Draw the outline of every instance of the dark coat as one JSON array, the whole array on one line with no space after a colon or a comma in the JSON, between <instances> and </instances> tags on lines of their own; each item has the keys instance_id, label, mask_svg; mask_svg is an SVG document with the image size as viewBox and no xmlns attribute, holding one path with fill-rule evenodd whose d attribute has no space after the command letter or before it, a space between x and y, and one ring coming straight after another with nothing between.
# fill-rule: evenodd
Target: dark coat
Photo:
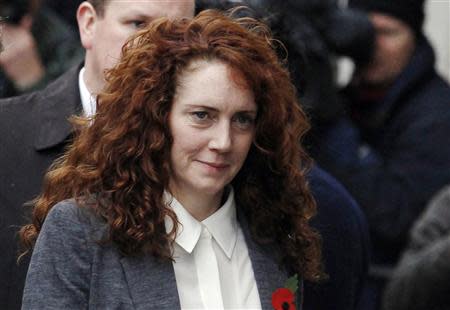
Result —
<instances>
[{"instance_id":1,"label":"dark coat","mask_svg":"<svg viewBox=\"0 0 450 310\"><path fill-rule=\"evenodd\" d=\"M16 233L19 226L23 224L26 213L22 204L37 195L41 188L42 178L52 161L62 153L66 144L71 135L71 125L67 122L68 117L80 111L81 107L78 85L78 68L74 68L48 86L45 90L27 95L0 101L0 134L3 140L0 155L1 174L0 183L0 254L0 309L20 309L21 299L28 262L27 258L18 267L16 263L17 243ZM313 168L310 177L311 186L318 205L318 214L313 224L323 236L325 268L331 279L320 285L305 284L305 309L325 310L332 309L352 309L358 300L360 288L365 277L368 262L365 223L355 203L341 186L332 178L318 168Z\"/></svg>"},{"instance_id":2,"label":"dark coat","mask_svg":"<svg viewBox=\"0 0 450 310\"><path fill-rule=\"evenodd\" d=\"M352 89L346 93L350 101L350 120L343 119L328 128L323 135L317 157L319 162L345 185L364 211L368 220L373 244L373 258L375 262L388 265L395 263L406 242L410 227L434 193L450 181L450 87L434 70L434 55L431 47L424 37L419 37L416 49L410 62L381 101L361 104Z\"/></svg>"},{"instance_id":3,"label":"dark coat","mask_svg":"<svg viewBox=\"0 0 450 310\"><path fill-rule=\"evenodd\" d=\"M69 71L42 91L32 93L17 97L0 100L0 135L2 139L0 149L0 254L0 309L20 309L21 298L28 262L27 257L18 267L16 263L18 249L17 240L17 233L19 226L25 223L26 211L22 205L40 193L43 176L54 159L62 153L72 130L67 118L75 113L82 106L78 86L78 76L79 68L77 67Z\"/></svg>"},{"instance_id":4,"label":"dark coat","mask_svg":"<svg viewBox=\"0 0 450 310\"><path fill-rule=\"evenodd\" d=\"M383 310L439 310L450 309L450 193L450 184L436 194L431 201L426 210L418 219L411 230L409 245L396 268L384 294Z\"/></svg>"},{"instance_id":5,"label":"dark coat","mask_svg":"<svg viewBox=\"0 0 450 310\"><path fill-rule=\"evenodd\" d=\"M362 290L365 285L369 262L369 235L367 222L360 209L354 200L340 183L323 170L315 166L310 173L310 185L318 207L316 216L312 221L312 226L318 230L322 236L323 244L323 255L325 270L330 279L319 285L305 282L305 305L305 309L321 309L326 310L349 309L361 309L361 300Z\"/></svg>"}]
</instances>

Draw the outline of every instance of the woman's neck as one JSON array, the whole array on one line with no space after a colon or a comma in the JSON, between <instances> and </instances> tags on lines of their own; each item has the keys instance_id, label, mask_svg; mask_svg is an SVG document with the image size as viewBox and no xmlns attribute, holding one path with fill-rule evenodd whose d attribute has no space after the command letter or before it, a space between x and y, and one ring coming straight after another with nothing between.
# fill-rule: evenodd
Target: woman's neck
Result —
<instances>
[{"instance_id":1,"label":"woman's neck","mask_svg":"<svg viewBox=\"0 0 450 310\"><path fill-rule=\"evenodd\" d=\"M221 205L222 200L223 190L215 195L202 194L204 193L195 194L191 192L184 192L175 190L170 192L178 201L193 217L199 221L202 221L207 218L217 210Z\"/></svg>"}]
</instances>

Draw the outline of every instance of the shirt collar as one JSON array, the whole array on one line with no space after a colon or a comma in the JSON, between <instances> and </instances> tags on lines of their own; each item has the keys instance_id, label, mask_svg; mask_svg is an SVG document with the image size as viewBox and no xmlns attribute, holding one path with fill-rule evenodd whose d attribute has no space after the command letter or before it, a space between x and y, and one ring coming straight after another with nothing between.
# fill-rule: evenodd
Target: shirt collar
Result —
<instances>
[{"instance_id":1,"label":"shirt collar","mask_svg":"<svg viewBox=\"0 0 450 310\"><path fill-rule=\"evenodd\" d=\"M84 75L85 69L84 67L80 70L79 74L78 83L79 81L80 96L83 108L84 116L89 117L93 116L96 112L96 96L90 93L86 85L84 79Z\"/></svg>"},{"instance_id":2,"label":"shirt collar","mask_svg":"<svg viewBox=\"0 0 450 310\"><path fill-rule=\"evenodd\" d=\"M165 191L164 196L165 200L170 206L174 212L180 225L178 225L178 229L177 234L175 238L175 242L184 249L187 253L192 253L193 250L200 237L201 231L202 230L201 223L196 220L178 201L178 200L169 193ZM166 217L165 220L166 231L169 233L173 226L173 223L169 217Z\"/></svg>"},{"instance_id":3,"label":"shirt collar","mask_svg":"<svg viewBox=\"0 0 450 310\"><path fill-rule=\"evenodd\" d=\"M202 229L202 225L206 227L213 237L219 246L229 259L231 259L237 238L238 224L236 214L236 208L233 189L231 187L226 201L217 211L201 222L197 221L175 198L167 192L165 192L165 199L170 205L172 209L175 213L180 224L175 241L180 246L189 253L191 254L200 237ZM173 223L167 216L165 220L166 231L168 232L172 229Z\"/></svg>"},{"instance_id":4,"label":"shirt collar","mask_svg":"<svg viewBox=\"0 0 450 310\"><path fill-rule=\"evenodd\" d=\"M214 213L204 220L202 222L207 228L223 251L230 260L236 243L237 237L238 225L236 213L236 206L234 196L234 192L231 186L226 202Z\"/></svg>"}]
</instances>

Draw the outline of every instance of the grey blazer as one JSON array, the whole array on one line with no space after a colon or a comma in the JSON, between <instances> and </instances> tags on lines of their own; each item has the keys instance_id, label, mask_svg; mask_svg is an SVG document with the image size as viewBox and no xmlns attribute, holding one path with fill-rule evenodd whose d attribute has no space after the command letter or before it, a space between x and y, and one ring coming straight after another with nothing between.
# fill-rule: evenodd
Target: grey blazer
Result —
<instances>
[{"instance_id":1,"label":"grey blazer","mask_svg":"<svg viewBox=\"0 0 450 310\"><path fill-rule=\"evenodd\" d=\"M22 309L180 309L175 277L172 263L159 261L150 256L132 257L125 257L112 245L100 245L95 241L102 238L107 230L106 224L96 217L90 209L78 207L73 200L66 200L56 205L50 212L44 224L33 253L26 281L23 299ZM256 244L251 238L245 221L240 216L240 221L246 240L263 309L273 309L271 303L272 293L278 288L283 287L288 277L285 271L279 269L271 251ZM301 309L301 284L297 296L297 309Z\"/></svg>"}]
</instances>

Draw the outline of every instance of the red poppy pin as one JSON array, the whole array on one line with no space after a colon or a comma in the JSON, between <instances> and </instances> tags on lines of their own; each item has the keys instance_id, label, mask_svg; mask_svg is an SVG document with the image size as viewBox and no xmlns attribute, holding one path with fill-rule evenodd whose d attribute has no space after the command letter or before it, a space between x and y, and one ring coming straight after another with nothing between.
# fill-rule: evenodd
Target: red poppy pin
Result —
<instances>
[{"instance_id":1,"label":"red poppy pin","mask_svg":"<svg viewBox=\"0 0 450 310\"><path fill-rule=\"evenodd\" d=\"M296 310L295 299L295 295L297 291L298 287L298 277L296 273L295 275L289 278L286 282L284 288L279 288L273 292L272 297L272 305L275 310Z\"/></svg>"}]
</instances>

